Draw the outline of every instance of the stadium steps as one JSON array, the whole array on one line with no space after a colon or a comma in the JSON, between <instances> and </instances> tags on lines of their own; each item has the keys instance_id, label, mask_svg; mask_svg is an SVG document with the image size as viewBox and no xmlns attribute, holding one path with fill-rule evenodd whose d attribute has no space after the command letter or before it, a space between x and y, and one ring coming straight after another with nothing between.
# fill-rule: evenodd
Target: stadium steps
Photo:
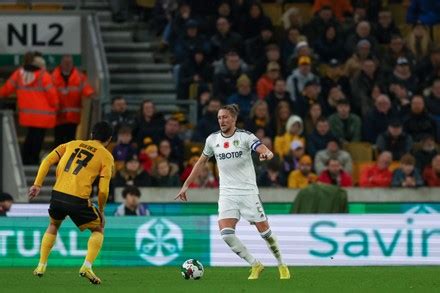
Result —
<instances>
[{"instance_id":1,"label":"stadium steps","mask_svg":"<svg viewBox=\"0 0 440 293\"><path fill-rule=\"evenodd\" d=\"M45 179L43 187L41 188L40 195L33 201L38 202L49 202L51 195L51 193L52 187L55 182L56 177L55 176L55 167L52 167L49 171ZM24 166L24 168L25 178L28 186L32 186L33 183L38 171L39 166Z\"/></svg>"},{"instance_id":2,"label":"stadium steps","mask_svg":"<svg viewBox=\"0 0 440 293\"><path fill-rule=\"evenodd\" d=\"M164 63L157 63L157 53L159 46L159 40L145 29L145 24L130 20L123 23L116 23L112 22L111 11L99 11L97 14L107 59L110 76L110 92L111 96L121 95L126 98L130 108L137 109L142 100L147 99L162 102L159 106L158 110L174 109L177 107L172 103L176 98L174 81L171 72L171 65ZM169 101L169 105L162 105L163 101ZM141 40L139 43L135 40Z\"/></svg>"}]
</instances>

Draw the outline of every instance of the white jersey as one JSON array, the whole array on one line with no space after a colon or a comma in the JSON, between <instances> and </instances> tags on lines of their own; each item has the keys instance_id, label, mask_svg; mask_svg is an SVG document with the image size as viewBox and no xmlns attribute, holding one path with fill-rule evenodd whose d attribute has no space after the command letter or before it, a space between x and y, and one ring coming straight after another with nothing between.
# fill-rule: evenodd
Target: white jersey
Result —
<instances>
[{"instance_id":1,"label":"white jersey","mask_svg":"<svg viewBox=\"0 0 440 293\"><path fill-rule=\"evenodd\" d=\"M258 188L256 182L256 176L251 154L252 150L255 151L258 146L262 144L256 136L250 132L237 128L233 135L226 137L220 131L213 133L207 138L203 152L205 156L210 157L215 156L218 165L220 181L219 195L242 195L259 194Z\"/></svg>"}]
</instances>

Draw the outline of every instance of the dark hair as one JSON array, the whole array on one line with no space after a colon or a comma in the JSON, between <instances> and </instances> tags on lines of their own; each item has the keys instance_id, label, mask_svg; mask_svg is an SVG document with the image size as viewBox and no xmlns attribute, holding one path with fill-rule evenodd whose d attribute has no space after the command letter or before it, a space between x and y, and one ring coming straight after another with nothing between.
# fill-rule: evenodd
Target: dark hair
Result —
<instances>
[{"instance_id":1,"label":"dark hair","mask_svg":"<svg viewBox=\"0 0 440 293\"><path fill-rule=\"evenodd\" d=\"M415 165L416 161L414 157L410 154L409 153L404 155L403 155L400 160L401 165L402 164L409 165Z\"/></svg>"},{"instance_id":2,"label":"dark hair","mask_svg":"<svg viewBox=\"0 0 440 293\"><path fill-rule=\"evenodd\" d=\"M0 202L10 201L14 201L13 198L10 194L3 192L1 192L0 195Z\"/></svg>"},{"instance_id":3,"label":"dark hair","mask_svg":"<svg viewBox=\"0 0 440 293\"><path fill-rule=\"evenodd\" d=\"M316 123L323 122L324 122L328 123L328 119L325 117L323 116L318 118Z\"/></svg>"},{"instance_id":4,"label":"dark hair","mask_svg":"<svg viewBox=\"0 0 440 293\"><path fill-rule=\"evenodd\" d=\"M122 96L115 96L117 97L113 97L111 101L112 104L114 104L114 102L120 100L124 100L124 97Z\"/></svg>"},{"instance_id":5,"label":"dark hair","mask_svg":"<svg viewBox=\"0 0 440 293\"><path fill-rule=\"evenodd\" d=\"M238 105L236 104L229 104L221 107L220 110L225 110L229 111L232 116L237 117L238 117L240 110Z\"/></svg>"},{"instance_id":6,"label":"dark hair","mask_svg":"<svg viewBox=\"0 0 440 293\"><path fill-rule=\"evenodd\" d=\"M91 135L93 140L94 139L99 140L99 141L104 142L108 141L112 136L113 134L113 128L108 122L104 121L99 121L101 122L98 122L93 126Z\"/></svg>"},{"instance_id":7,"label":"dark hair","mask_svg":"<svg viewBox=\"0 0 440 293\"><path fill-rule=\"evenodd\" d=\"M124 134L128 133L132 134L132 128L130 126L126 125L122 125L118 130L118 134Z\"/></svg>"},{"instance_id":8,"label":"dark hair","mask_svg":"<svg viewBox=\"0 0 440 293\"><path fill-rule=\"evenodd\" d=\"M122 193L122 197L125 199L128 194L134 195L135 196L139 198L140 198L141 194L140 190L135 186L127 186L123 189Z\"/></svg>"},{"instance_id":9,"label":"dark hair","mask_svg":"<svg viewBox=\"0 0 440 293\"><path fill-rule=\"evenodd\" d=\"M335 161L339 162L337 163L342 163L336 158L329 158L326 162L326 166L329 166L330 162Z\"/></svg>"}]
</instances>

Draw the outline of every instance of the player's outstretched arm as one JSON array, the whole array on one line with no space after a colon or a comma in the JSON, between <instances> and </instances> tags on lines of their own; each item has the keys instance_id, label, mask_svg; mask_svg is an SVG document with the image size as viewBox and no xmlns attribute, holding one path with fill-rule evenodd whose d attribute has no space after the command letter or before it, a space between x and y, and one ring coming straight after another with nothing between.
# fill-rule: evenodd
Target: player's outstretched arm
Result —
<instances>
[{"instance_id":1,"label":"player's outstretched arm","mask_svg":"<svg viewBox=\"0 0 440 293\"><path fill-rule=\"evenodd\" d=\"M260 161L269 160L271 160L272 159L274 155L264 144L260 144L256 149L256 152L259 153L259 157Z\"/></svg>"},{"instance_id":2,"label":"player's outstretched arm","mask_svg":"<svg viewBox=\"0 0 440 293\"><path fill-rule=\"evenodd\" d=\"M187 201L187 199L186 192L189 187L190 184L194 182L194 181L197 177L201 168L209 159L209 157L208 157L203 154L202 154L199 159L194 166L188 178L187 178L175 199L179 199L183 201Z\"/></svg>"},{"instance_id":3,"label":"player's outstretched arm","mask_svg":"<svg viewBox=\"0 0 440 293\"><path fill-rule=\"evenodd\" d=\"M42 185L47 174L51 166L57 163L61 158L65 152L65 144L59 146L50 153L42 162L40 166L38 171L37 176L32 187L29 189L28 196L30 200L31 200L36 197L39 193Z\"/></svg>"}]
</instances>

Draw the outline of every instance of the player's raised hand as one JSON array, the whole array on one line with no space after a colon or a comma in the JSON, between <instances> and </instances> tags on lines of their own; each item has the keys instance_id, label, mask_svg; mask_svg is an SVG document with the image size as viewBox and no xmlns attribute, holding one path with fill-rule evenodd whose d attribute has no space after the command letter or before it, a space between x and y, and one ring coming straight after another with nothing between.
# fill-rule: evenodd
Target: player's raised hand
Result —
<instances>
[{"instance_id":1,"label":"player's raised hand","mask_svg":"<svg viewBox=\"0 0 440 293\"><path fill-rule=\"evenodd\" d=\"M30 187L28 194L29 199L31 200L38 196L40 192L41 188L41 187L34 185Z\"/></svg>"},{"instance_id":2,"label":"player's raised hand","mask_svg":"<svg viewBox=\"0 0 440 293\"><path fill-rule=\"evenodd\" d=\"M268 160L271 160L274 156L274 155L269 149L268 151L262 154L261 153L259 157L260 161Z\"/></svg>"},{"instance_id":3,"label":"player's raised hand","mask_svg":"<svg viewBox=\"0 0 440 293\"><path fill-rule=\"evenodd\" d=\"M187 197L186 192L188 188L189 187L183 186L176 197L173 199L175 200L179 199L183 201L187 201Z\"/></svg>"}]
</instances>

